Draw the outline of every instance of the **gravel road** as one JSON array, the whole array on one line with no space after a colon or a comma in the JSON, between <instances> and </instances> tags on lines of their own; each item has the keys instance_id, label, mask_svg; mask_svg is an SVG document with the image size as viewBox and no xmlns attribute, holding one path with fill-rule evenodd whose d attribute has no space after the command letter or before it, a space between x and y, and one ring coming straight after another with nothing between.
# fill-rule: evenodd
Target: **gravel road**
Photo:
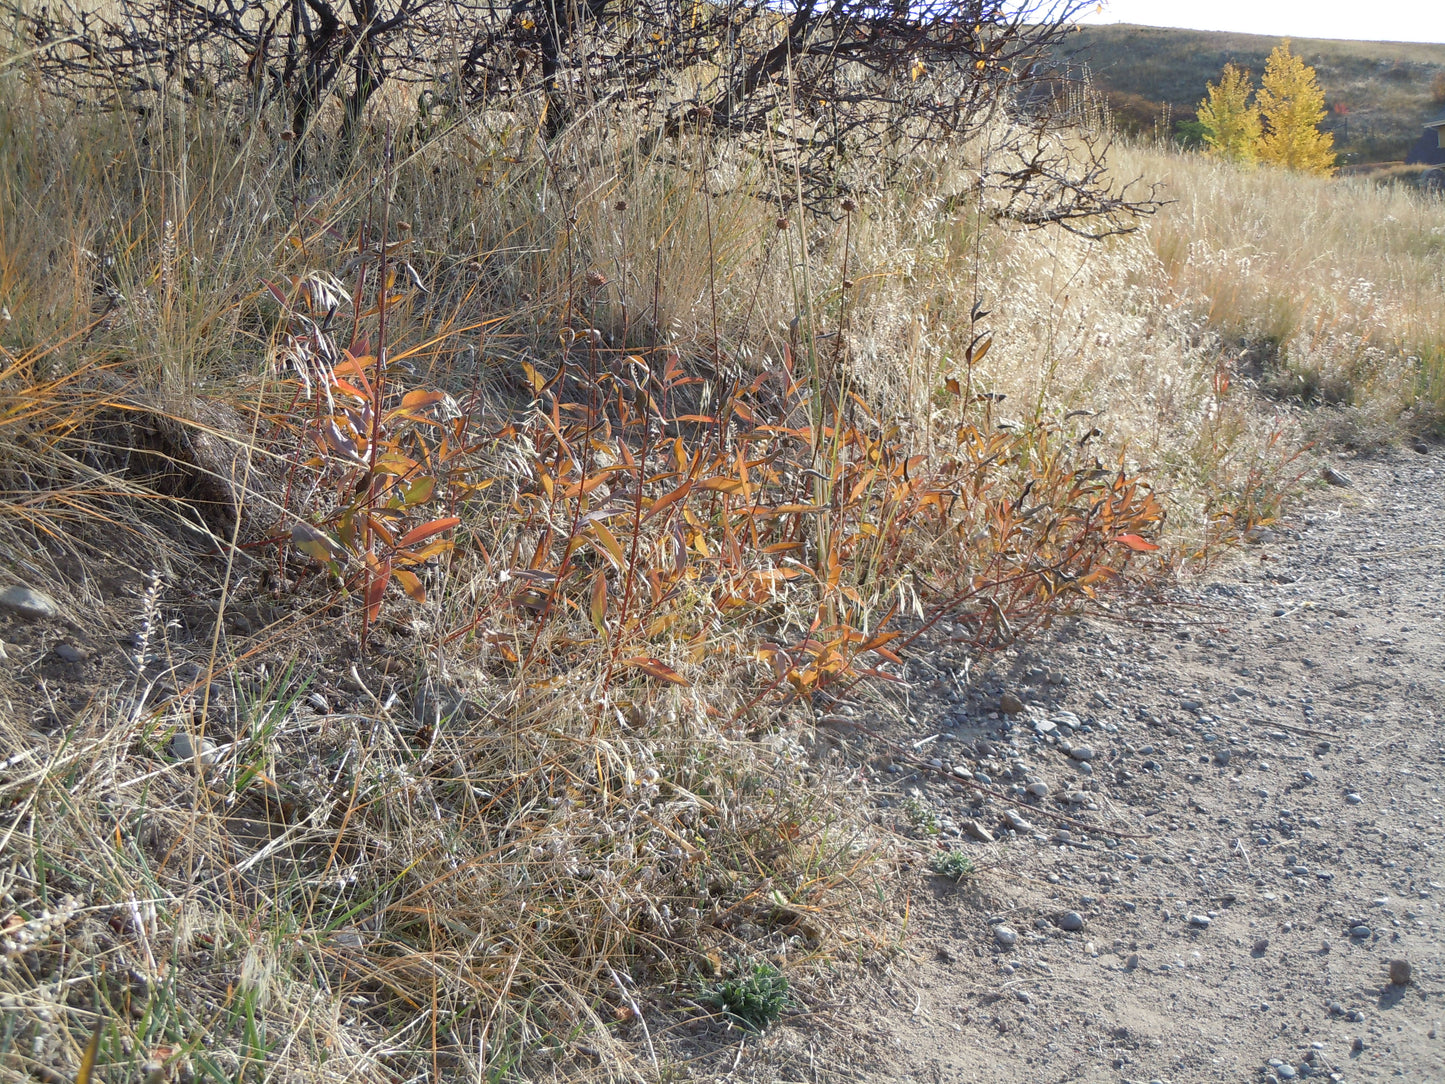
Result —
<instances>
[{"instance_id":1,"label":"gravel road","mask_svg":"<svg viewBox=\"0 0 1445 1084\"><path fill-rule=\"evenodd\" d=\"M1174 595L1169 606L1076 623L1000 662L974 687L960 687L947 655L933 657L933 681L894 742L917 749L928 769L903 756L881 766L880 817L917 841L911 889L909 961L889 968L858 1026L885 1040L870 1079L964 1082L1149 1082L1407 1079L1445 1081L1445 976L1441 783L1445 760L1445 458L1406 452L1335 463L1336 482L1202 583ZM927 869L942 849L966 853L977 870L957 885ZM968 773L991 797L959 780Z\"/></svg>"}]
</instances>

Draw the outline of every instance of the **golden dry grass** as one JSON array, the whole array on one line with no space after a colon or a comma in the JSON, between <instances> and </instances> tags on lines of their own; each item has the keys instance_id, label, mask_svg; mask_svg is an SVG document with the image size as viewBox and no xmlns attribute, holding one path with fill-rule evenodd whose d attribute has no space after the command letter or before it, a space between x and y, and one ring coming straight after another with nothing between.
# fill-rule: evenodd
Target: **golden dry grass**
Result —
<instances>
[{"instance_id":1,"label":"golden dry grass","mask_svg":"<svg viewBox=\"0 0 1445 1084\"><path fill-rule=\"evenodd\" d=\"M4 1072L71 1071L99 1018L103 1066L219 1080L454 1076L462 1080L655 1078L682 1021L708 1018L698 993L729 960L775 960L804 985L821 964L856 960L891 946L891 846L856 815L874 777L826 735L863 726L858 706L774 694L827 669L812 641L820 612L866 629L925 580L969 584L1045 534L1022 517L1023 487L1098 474L1151 481L1180 561L1272 512L1298 433L1287 412L1261 413L1244 380L1229 381L1234 341L1275 338L1290 368L1347 386L1366 412L1398 413L1440 293L1420 234L1441 212L1397 190L1368 196L1399 225L1368 225L1386 255L1350 262L1347 188L1225 172L1208 162L1129 149L1120 169L1168 179L1178 200L1144 230L1101 243L1009 226L971 187L983 145L919 161L913 180L832 218L779 213L791 180L721 144L683 138L640 160L625 131L593 127L539 155L534 116L496 112L421 137L401 126L395 167L383 165L378 134L353 164L319 158L293 183L285 144L262 126L175 110L148 120L71 111L13 73L0 89L0 462L9 514L0 526L5 576L54 593L71 624L38 630L7 624L0 894ZM776 400L798 448L918 456L897 491L976 466L978 503L907 532L891 496L833 521L860 525L824 607L812 591L764 593L737 611L722 605L713 580L681 579L637 644L660 662L618 677L622 588L589 542L591 596L514 590L553 551L538 507L584 510L562 467L578 421L527 406L575 342L666 358L707 379L701 411L794 358L800 387ZM324 378L304 397L294 375L314 357L325 284L355 293L323 333L376 341L376 315L362 311L359 231L405 220L390 233L426 290L398 275L386 336L400 386L443 390L458 413L495 422L464 468L492 484L460 503L459 545L427 569L425 604L387 598L360 658L358 601L275 545L232 553L226 528L287 531L281 508L334 528L336 460L300 469L316 451ZM700 522L677 528L693 562L732 576L712 511L690 505ZM845 446L841 417L815 413L824 376L856 392L870 419ZM824 454L780 481L841 509ZM801 519L794 564L826 568L823 519ZM196 493L218 490L212 513L240 493L253 507L198 523ZM600 466L616 465L626 433L589 437ZM1034 617L1072 602L999 596ZM694 436L675 424L665 454L687 461ZM92 656L76 664L52 652L61 638ZM466 697L465 714L436 713L451 689ZM1300 254L1284 240L1315 231L1320 239ZM1329 284L1366 280L1346 304ZM558 619L526 625L541 598ZM1391 335L1379 366L1358 359ZM994 345L969 359L979 329ZM733 541L740 568L758 555ZM989 397L970 404L948 382Z\"/></svg>"}]
</instances>

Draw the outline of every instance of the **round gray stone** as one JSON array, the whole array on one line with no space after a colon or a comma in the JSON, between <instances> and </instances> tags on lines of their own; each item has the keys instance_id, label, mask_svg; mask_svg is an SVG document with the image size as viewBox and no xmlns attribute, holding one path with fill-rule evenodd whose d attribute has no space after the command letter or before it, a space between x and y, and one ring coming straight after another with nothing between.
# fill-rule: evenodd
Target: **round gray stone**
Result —
<instances>
[{"instance_id":1,"label":"round gray stone","mask_svg":"<svg viewBox=\"0 0 1445 1084\"><path fill-rule=\"evenodd\" d=\"M1075 911L1066 911L1057 918L1057 925L1062 929L1068 932L1076 932L1082 930L1085 924L1083 916Z\"/></svg>"},{"instance_id":2,"label":"round gray stone","mask_svg":"<svg viewBox=\"0 0 1445 1084\"><path fill-rule=\"evenodd\" d=\"M1071 749L1069 755L1074 759L1081 762L1093 760L1096 755L1095 751L1090 745L1081 745Z\"/></svg>"},{"instance_id":3,"label":"round gray stone","mask_svg":"<svg viewBox=\"0 0 1445 1084\"><path fill-rule=\"evenodd\" d=\"M994 927L993 934L994 940L999 946L1007 948L1012 947L1018 942L1018 935L1016 931L1007 925L999 925Z\"/></svg>"}]
</instances>

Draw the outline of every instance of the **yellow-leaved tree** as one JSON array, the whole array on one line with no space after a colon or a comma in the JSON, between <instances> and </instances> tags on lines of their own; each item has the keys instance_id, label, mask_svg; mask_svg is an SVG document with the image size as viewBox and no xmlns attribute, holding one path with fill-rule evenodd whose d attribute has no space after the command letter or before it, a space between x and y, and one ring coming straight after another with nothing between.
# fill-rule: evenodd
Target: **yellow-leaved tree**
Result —
<instances>
[{"instance_id":1,"label":"yellow-leaved tree","mask_svg":"<svg viewBox=\"0 0 1445 1084\"><path fill-rule=\"evenodd\" d=\"M1250 73L1229 63L1224 67L1219 85L1208 83L1206 98L1199 104L1196 115L1201 127L1201 137L1212 155L1240 163L1253 163L1257 158L1262 131L1259 107L1249 101L1252 91Z\"/></svg>"},{"instance_id":2,"label":"yellow-leaved tree","mask_svg":"<svg viewBox=\"0 0 1445 1084\"><path fill-rule=\"evenodd\" d=\"M1265 129L1259 143L1259 158L1262 162L1293 170L1324 175L1333 175L1336 165L1332 134L1319 131L1319 122L1325 117L1324 96L1313 69L1291 53L1287 39L1275 48L1268 59L1257 100Z\"/></svg>"}]
</instances>

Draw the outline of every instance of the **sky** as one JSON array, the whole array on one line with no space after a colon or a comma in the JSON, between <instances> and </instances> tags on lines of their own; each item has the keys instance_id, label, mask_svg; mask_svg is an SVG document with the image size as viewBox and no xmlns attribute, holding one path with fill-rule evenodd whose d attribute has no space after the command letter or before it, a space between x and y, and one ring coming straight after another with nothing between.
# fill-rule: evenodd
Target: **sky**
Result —
<instances>
[{"instance_id":1,"label":"sky","mask_svg":"<svg viewBox=\"0 0 1445 1084\"><path fill-rule=\"evenodd\" d=\"M1104 0L1101 13L1097 8L1079 18L1084 23L1128 23L1311 38L1445 43L1445 0L1320 0Z\"/></svg>"}]
</instances>

